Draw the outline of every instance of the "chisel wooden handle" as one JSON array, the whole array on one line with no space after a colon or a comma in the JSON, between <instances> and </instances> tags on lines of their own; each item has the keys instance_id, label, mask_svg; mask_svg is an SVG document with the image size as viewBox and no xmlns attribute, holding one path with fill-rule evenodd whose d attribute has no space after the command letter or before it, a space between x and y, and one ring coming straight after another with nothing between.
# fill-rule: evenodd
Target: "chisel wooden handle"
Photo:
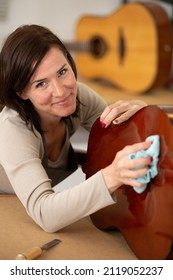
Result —
<instances>
[{"instance_id":1,"label":"chisel wooden handle","mask_svg":"<svg viewBox=\"0 0 173 280\"><path fill-rule=\"evenodd\" d=\"M17 255L15 259L18 260L32 260L38 258L42 253L42 249L40 247L36 246L37 247L34 247L30 249L29 249L23 253Z\"/></svg>"}]
</instances>

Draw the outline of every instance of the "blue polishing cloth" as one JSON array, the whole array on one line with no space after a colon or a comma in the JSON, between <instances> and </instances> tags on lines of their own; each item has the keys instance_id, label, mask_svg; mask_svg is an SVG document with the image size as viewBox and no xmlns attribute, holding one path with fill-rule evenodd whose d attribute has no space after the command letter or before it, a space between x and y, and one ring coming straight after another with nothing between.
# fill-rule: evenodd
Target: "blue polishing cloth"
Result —
<instances>
[{"instance_id":1,"label":"blue polishing cloth","mask_svg":"<svg viewBox=\"0 0 173 280\"><path fill-rule=\"evenodd\" d=\"M150 167L146 174L144 176L134 179L137 181L141 183L147 183L142 187L138 188L134 187L134 190L138 193L142 193L147 187L147 185L150 181L153 178L158 174L157 165L159 159L160 147L160 139L158 135L153 135L146 138L146 141L153 141L152 145L146 150L141 150L136 153L134 153L130 155L129 156L130 159L145 157L152 157L153 159L153 160L150 165Z\"/></svg>"}]
</instances>

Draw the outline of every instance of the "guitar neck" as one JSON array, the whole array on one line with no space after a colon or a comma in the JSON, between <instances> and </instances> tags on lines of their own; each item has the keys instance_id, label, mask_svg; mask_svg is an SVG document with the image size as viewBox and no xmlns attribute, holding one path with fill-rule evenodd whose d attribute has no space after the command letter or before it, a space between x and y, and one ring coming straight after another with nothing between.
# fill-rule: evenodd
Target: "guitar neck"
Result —
<instances>
[{"instance_id":1,"label":"guitar neck","mask_svg":"<svg viewBox=\"0 0 173 280\"><path fill-rule=\"evenodd\" d=\"M69 51L86 52L90 53L93 57L97 59L97 58L101 58L104 56L108 49L108 47L104 39L100 36L93 36L91 40L86 41L82 41L64 42L64 43L66 47Z\"/></svg>"},{"instance_id":2,"label":"guitar neck","mask_svg":"<svg viewBox=\"0 0 173 280\"><path fill-rule=\"evenodd\" d=\"M64 42L64 44L69 51L78 52L90 52L90 43L85 41L78 42L76 41L73 41L69 42Z\"/></svg>"}]
</instances>

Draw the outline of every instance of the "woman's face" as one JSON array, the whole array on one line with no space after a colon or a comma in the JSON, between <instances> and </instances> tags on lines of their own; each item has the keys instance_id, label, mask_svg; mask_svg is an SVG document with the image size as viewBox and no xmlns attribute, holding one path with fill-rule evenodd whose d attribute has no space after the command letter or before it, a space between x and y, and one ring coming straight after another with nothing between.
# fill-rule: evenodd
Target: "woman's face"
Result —
<instances>
[{"instance_id":1,"label":"woman's face","mask_svg":"<svg viewBox=\"0 0 173 280\"><path fill-rule=\"evenodd\" d=\"M45 117L50 119L52 116L65 117L73 113L76 109L76 100L77 90L76 79L73 71L68 61L61 51L56 47L52 47L44 57L34 73L25 89L20 93L20 97L25 100L29 99L32 103L35 109L38 113L42 121Z\"/></svg>"}]
</instances>

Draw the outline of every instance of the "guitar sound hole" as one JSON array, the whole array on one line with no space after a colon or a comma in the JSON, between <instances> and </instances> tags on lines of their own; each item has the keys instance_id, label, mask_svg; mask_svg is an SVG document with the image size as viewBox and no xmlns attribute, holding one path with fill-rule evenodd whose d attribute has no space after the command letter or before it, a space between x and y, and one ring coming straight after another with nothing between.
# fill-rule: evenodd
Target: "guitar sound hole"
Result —
<instances>
[{"instance_id":1,"label":"guitar sound hole","mask_svg":"<svg viewBox=\"0 0 173 280\"><path fill-rule=\"evenodd\" d=\"M101 37L97 36L93 38L90 43L90 51L93 56L97 58L99 58L105 55L105 54L107 50L107 46L105 42Z\"/></svg>"},{"instance_id":2,"label":"guitar sound hole","mask_svg":"<svg viewBox=\"0 0 173 280\"><path fill-rule=\"evenodd\" d=\"M123 29L120 28L119 33L119 53L120 57L119 55L120 60L120 64L123 64L124 60L125 52L125 40L124 36Z\"/></svg>"}]
</instances>

